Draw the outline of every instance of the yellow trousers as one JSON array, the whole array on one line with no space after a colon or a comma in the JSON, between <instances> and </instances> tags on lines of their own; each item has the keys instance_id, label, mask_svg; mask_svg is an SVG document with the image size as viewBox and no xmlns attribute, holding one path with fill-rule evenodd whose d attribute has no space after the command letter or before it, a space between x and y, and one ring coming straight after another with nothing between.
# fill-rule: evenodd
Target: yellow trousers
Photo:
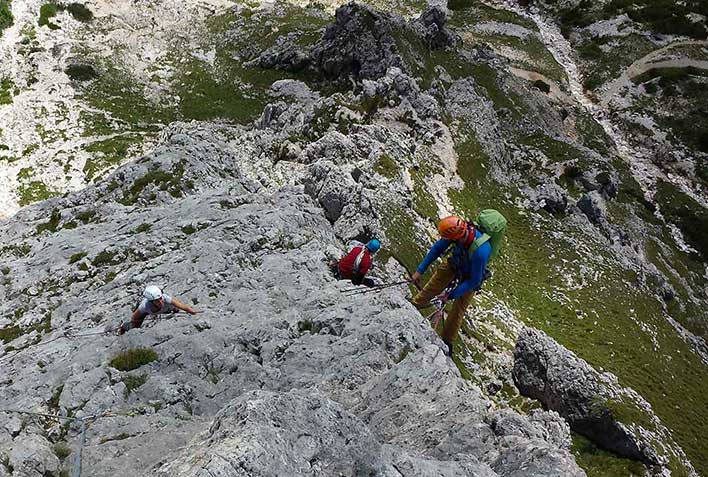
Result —
<instances>
[{"instance_id":1,"label":"yellow trousers","mask_svg":"<svg viewBox=\"0 0 708 477\"><path fill-rule=\"evenodd\" d=\"M444 263L437 267L433 275L420 292L412 299L412 303L418 308L424 308L430 305L430 300L443 292L446 287L454 280L456 276L454 266L448 258ZM453 343L461 327L465 312L472 300L474 292L470 291L460 297L454 300L452 308L445 321L442 337L447 343Z\"/></svg>"}]
</instances>

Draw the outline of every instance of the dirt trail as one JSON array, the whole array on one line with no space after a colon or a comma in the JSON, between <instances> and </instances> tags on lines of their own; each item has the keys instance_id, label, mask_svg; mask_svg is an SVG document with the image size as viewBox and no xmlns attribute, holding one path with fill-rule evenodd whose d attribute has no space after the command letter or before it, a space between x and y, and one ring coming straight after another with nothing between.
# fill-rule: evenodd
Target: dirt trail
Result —
<instances>
[{"instance_id":1,"label":"dirt trail","mask_svg":"<svg viewBox=\"0 0 708 477\"><path fill-rule=\"evenodd\" d=\"M612 99L616 96L623 87L630 85L632 79L644 73L653 69L666 68L682 68L693 67L708 70L708 61L687 59L672 59L657 61L653 61L672 49L681 46L708 46L708 41L694 41L692 40L675 42L653 51L635 61L625 69L621 75L603 87L600 92L602 106L607 106Z\"/></svg>"}]
</instances>

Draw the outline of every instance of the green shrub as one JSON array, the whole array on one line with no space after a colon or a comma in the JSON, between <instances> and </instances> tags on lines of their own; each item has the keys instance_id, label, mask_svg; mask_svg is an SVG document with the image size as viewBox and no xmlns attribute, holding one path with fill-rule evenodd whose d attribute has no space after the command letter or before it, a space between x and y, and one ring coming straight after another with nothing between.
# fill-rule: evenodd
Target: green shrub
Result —
<instances>
[{"instance_id":1,"label":"green shrub","mask_svg":"<svg viewBox=\"0 0 708 477\"><path fill-rule=\"evenodd\" d=\"M112 264L114 260L114 254L105 250L96 255L96 257L92 260L92 264L97 267L99 267Z\"/></svg>"},{"instance_id":2,"label":"green shrub","mask_svg":"<svg viewBox=\"0 0 708 477\"><path fill-rule=\"evenodd\" d=\"M151 228L151 224L145 223L143 223L140 225L135 229L134 228L134 233L138 233L149 232Z\"/></svg>"},{"instance_id":3,"label":"green shrub","mask_svg":"<svg viewBox=\"0 0 708 477\"><path fill-rule=\"evenodd\" d=\"M48 401L47 405L49 409L55 411L59 409L60 397L63 391L63 383L53 391L52 395Z\"/></svg>"},{"instance_id":4,"label":"green shrub","mask_svg":"<svg viewBox=\"0 0 708 477\"><path fill-rule=\"evenodd\" d=\"M84 5L80 3L70 3L65 7L68 12L73 16L73 18L84 23L89 22L93 19L93 12Z\"/></svg>"},{"instance_id":5,"label":"green shrub","mask_svg":"<svg viewBox=\"0 0 708 477\"><path fill-rule=\"evenodd\" d=\"M8 343L12 341L18 337L22 335L23 331L19 326L14 325L0 329L0 339L4 343Z\"/></svg>"},{"instance_id":6,"label":"green shrub","mask_svg":"<svg viewBox=\"0 0 708 477\"><path fill-rule=\"evenodd\" d=\"M583 44L578 47L577 50L581 57L585 59L590 59L590 60L603 58L604 53L598 44L594 41L590 41Z\"/></svg>"},{"instance_id":7,"label":"green shrub","mask_svg":"<svg viewBox=\"0 0 708 477\"><path fill-rule=\"evenodd\" d=\"M151 348L134 348L118 354L110 362L110 366L121 371L131 371L151 362L157 360L158 356L156 352Z\"/></svg>"},{"instance_id":8,"label":"green shrub","mask_svg":"<svg viewBox=\"0 0 708 477\"><path fill-rule=\"evenodd\" d=\"M54 30L60 28L54 24L49 20L53 17L57 15L59 9L57 5L52 3L46 3L40 7L40 16L38 22L39 26L46 26L49 28Z\"/></svg>"},{"instance_id":9,"label":"green shrub","mask_svg":"<svg viewBox=\"0 0 708 477\"><path fill-rule=\"evenodd\" d=\"M59 223L61 219L61 215L58 209L54 209L51 214L49 221L38 225L36 228L37 234L41 233L46 230L52 232L56 232L58 228Z\"/></svg>"},{"instance_id":10,"label":"green shrub","mask_svg":"<svg viewBox=\"0 0 708 477\"><path fill-rule=\"evenodd\" d=\"M77 81L88 81L97 78L99 75L95 68L92 65L79 63L72 63L65 69L65 73L69 76L70 79Z\"/></svg>"},{"instance_id":11,"label":"green shrub","mask_svg":"<svg viewBox=\"0 0 708 477\"><path fill-rule=\"evenodd\" d=\"M96 211L94 210L88 210L86 211L80 212L80 213L76 215L76 218L80 220L85 224L91 221L96 215Z\"/></svg>"}]
</instances>

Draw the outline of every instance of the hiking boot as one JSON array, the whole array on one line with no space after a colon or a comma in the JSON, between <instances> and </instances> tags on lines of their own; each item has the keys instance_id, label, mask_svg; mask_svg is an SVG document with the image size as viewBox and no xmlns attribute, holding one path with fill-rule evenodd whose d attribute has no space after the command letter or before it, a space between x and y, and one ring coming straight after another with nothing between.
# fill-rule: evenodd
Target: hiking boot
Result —
<instances>
[{"instance_id":1,"label":"hiking boot","mask_svg":"<svg viewBox=\"0 0 708 477\"><path fill-rule=\"evenodd\" d=\"M447 352L445 353L448 357L453 358L453 344L446 341L443 341L447 348Z\"/></svg>"}]
</instances>

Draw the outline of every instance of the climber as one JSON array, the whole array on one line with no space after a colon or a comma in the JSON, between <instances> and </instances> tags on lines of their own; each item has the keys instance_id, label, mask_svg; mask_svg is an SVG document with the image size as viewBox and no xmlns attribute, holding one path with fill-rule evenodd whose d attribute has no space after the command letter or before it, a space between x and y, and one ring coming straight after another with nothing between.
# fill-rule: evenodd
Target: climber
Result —
<instances>
[{"instance_id":1,"label":"climber","mask_svg":"<svg viewBox=\"0 0 708 477\"><path fill-rule=\"evenodd\" d=\"M154 285L148 285L143 292L143 298L139 305L132 314L129 322L121 322L118 328L118 334L121 335L133 328L140 328L145 318L150 315L170 313L174 313L181 310L194 316L198 311L174 298L162 292L160 288Z\"/></svg>"},{"instance_id":2,"label":"climber","mask_svg":"<svg viewBox=\"0 0 708 477\"><path fill-rule=\"evenodd\" d=\"M476 228L474 223L469 223L457 216L449 216L439 221L438 230L442 238L435 242L412 276L411 281L419 287L421 276L434 261L452 247L452 253L443 264L437 267L433 275L423 288L411 301L418 309L430 306L432 300L441 302L442 306L451 299L455 301L444 325L442 338L447 346L449 357L453 356L453 343L461 326L465 311L469 305L475 292L479 291L483 281L488 275L486 267L490 259L498 253L506 226L506 219L496 211L487 208L479 214Z\"/></svg>"},{"instance_id":3,"label":"climber","mask_svg":"<svg viewBox=\"0 0 708 477\"><path fill-rule=\"evenodd\" d=\"M373 279L365 277L372 266L372 257L380 248L380 242L376 239L371 239L366 244L356 241L351 241L349 252L339 260L335 270L335 275L340 279L350 279L353 284L371 287L376 285Z\"/></svg>"}]
</instances>

